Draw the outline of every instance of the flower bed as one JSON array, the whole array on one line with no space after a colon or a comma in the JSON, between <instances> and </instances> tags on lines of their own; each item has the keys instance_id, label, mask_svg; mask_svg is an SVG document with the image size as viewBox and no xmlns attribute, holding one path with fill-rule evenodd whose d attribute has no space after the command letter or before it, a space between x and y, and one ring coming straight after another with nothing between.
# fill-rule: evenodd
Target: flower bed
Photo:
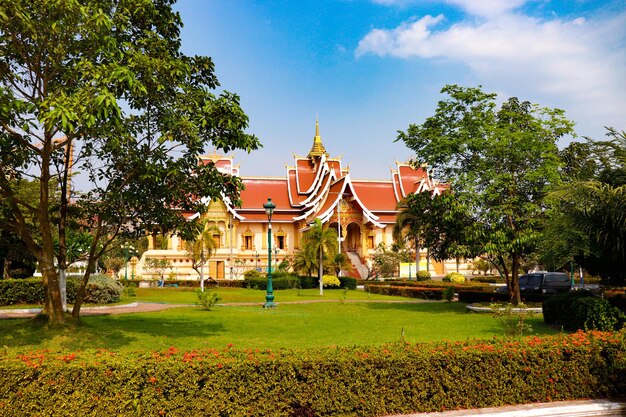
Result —
<instances>
[{"instance_id":1,"label":"flower bed","mask_svg":"<svg viewBox=\"0 0 626 417\"><path fill-rule=\"evenodd\" d=\"M36 352L19 355L2 354L0 362L0 415L194 415L217 416L262 415L268 416L321 415L372 416L399 413L424 412L536 402L610 397L626 391L626 349L624 332L580 332L555 337L418 344L399 343L378 347L329 348L308 350L243 350L230 347L182 352L173 347L164 352L123 354L101 351L64 353Z\"/></svg>"}]
</instances>

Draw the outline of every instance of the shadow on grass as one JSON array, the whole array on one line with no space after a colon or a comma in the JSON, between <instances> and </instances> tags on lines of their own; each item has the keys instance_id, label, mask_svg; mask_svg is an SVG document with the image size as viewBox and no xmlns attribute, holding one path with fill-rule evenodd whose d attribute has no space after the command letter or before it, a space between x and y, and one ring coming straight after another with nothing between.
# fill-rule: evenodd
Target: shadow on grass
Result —
<instances>
[{"instance_id":1,"label":"shadow on grass","mask_svg":"<svg viewBox=\"0 0 626 417\"><path fill-rule=\"evenodd\" d=\"M173 340L187 337L202 338L208 338L224 331L223 325L211 319L210 315L200 314L195 317L188 317L191 313L187 312L185 317L182 313L177 315L157 313L91 316L82 317L79 323L66 328L52 329L31 319L24 319L4 320L0 321L0 347L28 347L32 349L44 348L54 350L81 350L101 347L114 350L126 347L131 344L137 344L139 348L149 350L154 349L151 342L162 339L165 344L169 338Z\"/></svg>"},{"instance_id":2,"label":"shadow on grass","mask_svg":"<svg viewBox=\"0 0 626 417\"><path fill-rule=\"evenodd\" d=\"M376 310L393 310L436 313L451 313L466 314L468 311L465 304L452 302L428 301L421 303L377 303L376 300L365 304L371 309Z\"/></svg>"}]
</instances>

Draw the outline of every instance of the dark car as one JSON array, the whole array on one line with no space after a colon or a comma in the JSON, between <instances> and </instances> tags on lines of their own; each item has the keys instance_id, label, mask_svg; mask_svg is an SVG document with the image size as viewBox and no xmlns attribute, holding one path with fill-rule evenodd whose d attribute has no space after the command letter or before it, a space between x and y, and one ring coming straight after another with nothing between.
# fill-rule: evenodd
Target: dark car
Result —
<instances>
[{"instance_id":1,"label":"dark car","mask_svg":"<svg viewBox=\"0 0 626 417\"><path fill-rule=\"evenodd\" d=\"M566 273L556 272L534 272L526 274L520 275L519 278L520 294L555 294L570 291L571 289L571 281ZM507 292L506 287L500 287L496 290L503 293Z\"/></svg>"}]
</instances>

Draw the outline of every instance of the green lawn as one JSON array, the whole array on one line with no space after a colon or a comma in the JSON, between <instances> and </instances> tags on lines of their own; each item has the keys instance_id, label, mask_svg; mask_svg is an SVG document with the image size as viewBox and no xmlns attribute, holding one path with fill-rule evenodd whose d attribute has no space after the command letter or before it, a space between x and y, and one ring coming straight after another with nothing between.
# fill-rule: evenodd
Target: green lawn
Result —
<instances>
[{"instance_id":1,"label":"green lawn","mask_svg":"<svg viewBox=\"0 0 626 417\"><path fill-rule=\"evenodd\" d=\"M361 290L346 291L338 289L325 289L323 297L319 295L319 289L309 289L301 290L294 289L290 290L280 290L274 291L275 299L277 303L289 301L316 300L403 300L407 298L374 294ZM196 292L198 288L134 288L135 297L123 296L119 304L126 304L130 302L150 302L180 304L194 304L197 299ZM221 298L220 303L230 303L265 302L265 291L241 288L207 288L206 291L210 293L217 293Z\"/></svg>"},{"instance_id":2,"label":"green lawn","mask_svg":"<svg viewBox=\"0 0 626 417\"><path fill-rule=\"evenodd\" d=\"M117 351L162 350L172 346L186 350L206 347L223 348L230 344L240 348L286 348L343 345L363 345L382 344L400 340L403 332L406 341L459 340L491 337L502 334L498 321L487 314L468 313L463 303L431 302L399 304L375 302L284 304L275 309L265 310L258 306L230 306L216 307L210 312L191 307L177 308L155 313L129 314L105 316L83 316L79 327L62 330L51 330L25 319L0 320L0 346L12 352L45 349L56 351L101 348ZM258 301L259 291L222 288L223 302L248 301L247 296L255 296L253 301ZM167 300L182 303L193 302L194 292L179 290ZM550 334L557 331L544 325L540 317L532 320L535 335ZM277 301L312 298L288 291L277 293ZM156 291L171 292L167 289L139 292L138 299L158 301ZM368 297L367 293L352 290L347 297ZM325 297L339 298L340 292L325 291Z\"/></svg>"}]
</instances>

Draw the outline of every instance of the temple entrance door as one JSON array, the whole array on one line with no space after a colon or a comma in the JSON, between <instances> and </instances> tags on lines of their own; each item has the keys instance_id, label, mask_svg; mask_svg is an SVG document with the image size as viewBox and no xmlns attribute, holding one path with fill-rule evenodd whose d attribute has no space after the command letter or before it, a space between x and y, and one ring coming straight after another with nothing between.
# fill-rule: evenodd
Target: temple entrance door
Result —
<instances>
[{"instance_id":1,"label":"temple entrance door","mask_svg":"<svg viewBox=\"0 0 626 417\"><path fill-rule=\"evenodd\" d=\"M341 234L341 238L344 238L342 228L339 228L339 232L338 229L338 224L337 222L333 222L329 224L329 228ZM341 242L341 252L345 252L345 248L343 240Z\"/></svg>"},{"instance_id":2,"label":"temple entrance door","mask_svg":"<svg viewBox=\"0 0 626 417\"><path fill-rule=\"evenodd\" d=\"M361 257L361 230L360 226L356 223L350 223L347 228L347 235L345 241L345 245L347 250L349 251L358 253Z\"/></svg>"}]
</instances>

